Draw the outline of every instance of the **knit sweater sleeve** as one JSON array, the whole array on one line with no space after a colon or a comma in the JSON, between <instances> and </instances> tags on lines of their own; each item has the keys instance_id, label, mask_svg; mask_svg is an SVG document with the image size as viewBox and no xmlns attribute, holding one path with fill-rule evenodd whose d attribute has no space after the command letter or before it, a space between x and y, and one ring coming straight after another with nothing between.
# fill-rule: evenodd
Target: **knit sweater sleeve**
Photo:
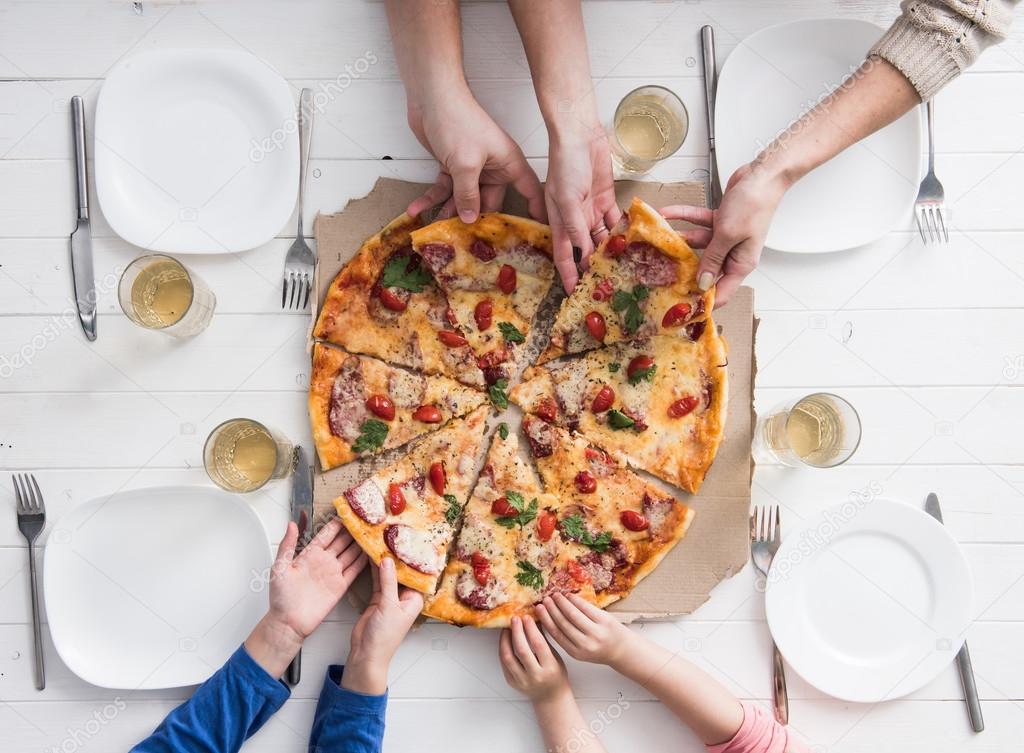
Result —
<instances>
[{"instance_id":1,"label":"knit sweater sleeve","mask_svg":"<svg viewBox=\"0 0 1024 753\"><path fill-rule=\"evenodd\" d=\"M1002 40L1008 35L1014 10L1021 0L902 0L900 16L870 51L868 55L882 57L903 73L915 88L923 100L928 100L943 86L974 62L985 48Z\"/></svg>"}]
</instances>

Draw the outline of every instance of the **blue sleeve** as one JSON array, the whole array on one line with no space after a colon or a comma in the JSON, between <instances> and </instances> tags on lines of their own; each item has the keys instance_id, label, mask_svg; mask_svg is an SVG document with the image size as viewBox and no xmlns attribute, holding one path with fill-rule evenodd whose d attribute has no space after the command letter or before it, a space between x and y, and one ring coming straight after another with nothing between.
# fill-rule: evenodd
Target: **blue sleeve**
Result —
<instances>
[{"instance_id":1,"label":"blue sleeve","mask_svg":"<svg viewBox=\"0 0 1024 753\"><path fill-rule=\"evenodd\" d=\"M274 679L250 657L243 647L239 647L224 666L199 687L191 698L173 710L149 737L131 749L133 753L236 753L247 738L254 734L289 697L290 691L284 683Z\"/></svg>"},{"instance_id":2,"label":"blue sleeve","mask_svg":"<svg viewBox=\"0 0 1024 753\"><path fill-rule=\"evenodd\" d=\"M373 696L361 694L342 688L340 684L344 668L333 664L328 669L316 710L309 745L309 753L380 753L385 725L385 713L387 702L387 694Z\"/></svg>"}]
</instances>

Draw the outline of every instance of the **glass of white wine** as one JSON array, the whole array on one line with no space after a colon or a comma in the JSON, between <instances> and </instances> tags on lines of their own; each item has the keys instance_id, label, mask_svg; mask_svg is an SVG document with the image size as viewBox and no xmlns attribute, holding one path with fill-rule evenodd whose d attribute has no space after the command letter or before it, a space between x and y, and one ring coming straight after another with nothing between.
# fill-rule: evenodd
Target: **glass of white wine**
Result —
<instances>
[{"instance_id":1,"label":"glass of white wine","mask_svg":"<svg viewBox=\"0 0 1024 753\"><path fill-rule=\"evenodd\" d=\"M674 154L682 145L688 132L689 123L687 110L677 95L665 87L648 85L636 89L628 93L619 104L615 112L609 136L611 156L616 164L626 173L639 174L649 171L657 162Z\"/></svg>"},{"instance_id":2,"label":"glass of white wine","mask_svg":"<svg viewBox=\"0 0 1024 753\"><path fill-rule=\"evenodd\" d=\"M136 258L125 270L119 282L118 295L121 308L131 321L144 328L160 331L172 336L181 338L194 336L206 328L210 322L215 306L215 296L200 278L171 256L155 254Z\"/></svg>"},{"instance_id":3,"label":"glass of white wine","mask_svg":"<svg viewBox=\"0 0 1024 753\"><path fill-rule=\"evenodd\" d=\"M292 446L287 438L252 419L237 418L223 422L212 431L206 441L204 449L204 466L212 481L227 491L245 493L257 490L271 480L286 477L291 469Z\"/></svg>"},{"instance_id":4,"label":"glass of white wine","mask_svg":"<svg viewBox=\"0 0 1024 753\"><path fill-rule=\"evenodd\" d=\"M786 404L759 421L755 437L755 452L763 460L773 459L789 466L809 466L819 468L831 468L846 462L854 453L861 441L861 424L858 414L851 404L837 395L829 393L815 393Z\"/></svg>"}]
</instances>

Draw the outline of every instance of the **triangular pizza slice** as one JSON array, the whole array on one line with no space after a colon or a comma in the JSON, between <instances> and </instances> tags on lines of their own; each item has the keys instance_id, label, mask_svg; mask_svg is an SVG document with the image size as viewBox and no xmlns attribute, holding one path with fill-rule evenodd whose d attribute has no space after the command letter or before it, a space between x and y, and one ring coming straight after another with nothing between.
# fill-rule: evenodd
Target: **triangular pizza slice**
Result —
<instances>
[{"instance_id":1,"label":"triangular pizza slice","mask_svg":"<svg viewBox=\"0 0 1024 753\"><path fill-rule=\"evenodd\" d=\"M695 514L691 508L623 466L585 439L533 416L526 416L522 425L545 490L559 498L562 506L558 526L561 537L586 547L587 553L567 565L564 575L551 575L569 585L577 568L585 570L588 586L596 592L595 604L604 606L628 595L637 584L652 571L685 534Z\"/></svg>"},{"instance_id":2,"label":"triangular pizza slice","mask_svg":"<svg viewBox=\"0 0 1024 753\"><path fill-rule=\"evenodd\" d=\"M313 332L314 338L340 345L350 352L374 356L389 362L431 374L444 375L478 387L483 387L483 379L472 350L468 346L454 347L438 340L438 333L451 328L456 324L443 293L434 282L430 272L412 250L411 232L422 226L420 219L402 215L365 241L357 253L339 272L329 288Z\"/></svg>"},{"instance_id":3,"label":"triangular pizza slice","mask_svg":"<svg viewBox=\"0 0 1024 753\"><path fill-rule=\"evenodd\" d=\"M446 377L418 374L385 363L375 358L351 354L331 346L318 343L314 345L308 405L312 432L322 469L326 470L361 457L396 448L419 436L437 430L451 418L463 415L485 403L485 394Z\"/></svg>"},{"instance_id":4,"label":"triangular pizza slice","mask_svg":"<svg viewBox=\"0 0 1024 753\"><path fill-rule=\"evenodd\" d=\"M555 277L549 227L525 218L497 213L485 213L470 225L457 218L436 222L412 233L413 247L446 295L455 324L436 335L447 346L459 348L468 344L475 354L486 382L491 385L508 378L517 370L537 310L550 288Z\"/></svg>"},{"instance_id":5,"label":"triangular pizza slice","mask_svg":"<svg viewBox=\"0 0 1024 753\"><path fill-rule=\"evenodd\" d=\"M495 435L484 466L466 510L461 529L437 592L427 600L424 615L461 625L480 627L507 627L512 616L532 613L533 606L553 590L574 590L594 601L594 591L588 584L588 574L576 559L588 553L585 547L564 537L558 529L558 521L567 515L558 496L543 493L533 470L519 457L518 440L516 434ZM576 563L575 576L567 575L570 563Z\"/></svg>"},{"instance_id":6,"label":"triangular pizza slice","mask_svg":"<svg viewBox=\"0 0 1024 753\"><path fill-rule=\"evenodd\" d=\"M632 340L528 369L524 381L511 390L510 399L526 411L565 428L576 431L630 465L644 470L696 494L712 463L723 435L727 404L727 358L725 342L712 326L695 342L685 338L661 336Z\"/></svg>"},{"instance_id":7,"label":"triangular pizza slice","mask_svg":"<svg viewBox=\"0 0 1024 753\"><path fill-rule=\"evenodd\" d=\"M549 346L537 362L543 362L568 353L576 353L634 338L662 334L696 341L702 335L714 303L714 288L702 294L695 279L699 259L684 240L658 212L635 197L628 211L590 258L590 267L570 296L563 301L553 326Z\"/></svg>"},{"instance_id":8,"label":"triangular pizza slice","mask_svg":"<svg viewBox=\"0 0 1024 753\"><path fill-rule=\"evenodd\" d=\"M432 593L444 568L449 548L472 486L474 468L484 432L487 409L482 407L461 419L454 419L443 428L427 436L406 455L392 465L381 469L334 500L335 507L345 526L376 565L388 554L395 560L399 583L424 593Z\"/></svg>"}]
</instances>

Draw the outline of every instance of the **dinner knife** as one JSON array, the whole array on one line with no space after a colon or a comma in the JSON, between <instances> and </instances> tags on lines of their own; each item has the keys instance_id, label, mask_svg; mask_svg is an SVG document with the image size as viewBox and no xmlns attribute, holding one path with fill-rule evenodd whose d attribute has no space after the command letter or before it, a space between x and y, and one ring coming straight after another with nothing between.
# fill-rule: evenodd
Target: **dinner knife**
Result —
<instances>
[{"instance_id":1,"label":"dinner knife","mask_svg":"<svg viewBox=\"0 0 1024 753\"><path fill-rule=\"evenodd\" d=\"M292 483L290 507L291 520L296 523L298 529L297 552L301 550L308 542L311 532L313 512L312 485L312 468L309 463L304 449L298 445L293 448L292 465ZM299 683L301 676L301 650L287 667L286 678L288 684L294 687Z\"/></svg>"},{"instance_id":2,"label":"dinner knife","mask_svg":"<svg viewBox=\"0 0 1024 753\"><path fill-rule=\"evenodd\" d=\"M975 732L980 732L984 730L984 722L968 647L965 641L956 658L956 662L964 692L972 727ZM930 493L926 498L925 511L940 523L944 523L938 498L935 493Z\"/></svg>"},{"instance_id":3,"label":"dinner knife","mask_svg":"<svg viewBox=\"0 0 1024 753\"><path fill-rule=\"evenodd\" d=\"M70 237L70 253L75 299L82 328L89 341L95 341L97 336L96 299L89 211L86 157L84 108L82 98L76 95L71 98L71 107L76 175L77 209L77 225Z\"/></svg>"},{"instance_id":4,"label":"dinner knife","mask_svg":"<svg viewBox=\"0 0 1024 753\"><path fill-rule=\"evenodd\" d=\"M714 120L715 116L715 102L718 77L714 43L714 35L713 26L706 25L701 28L701 41L706 108L709 151L709 208L717 209L722 199L722 190L716 156Z\"/></svg>"}]
</instances>

